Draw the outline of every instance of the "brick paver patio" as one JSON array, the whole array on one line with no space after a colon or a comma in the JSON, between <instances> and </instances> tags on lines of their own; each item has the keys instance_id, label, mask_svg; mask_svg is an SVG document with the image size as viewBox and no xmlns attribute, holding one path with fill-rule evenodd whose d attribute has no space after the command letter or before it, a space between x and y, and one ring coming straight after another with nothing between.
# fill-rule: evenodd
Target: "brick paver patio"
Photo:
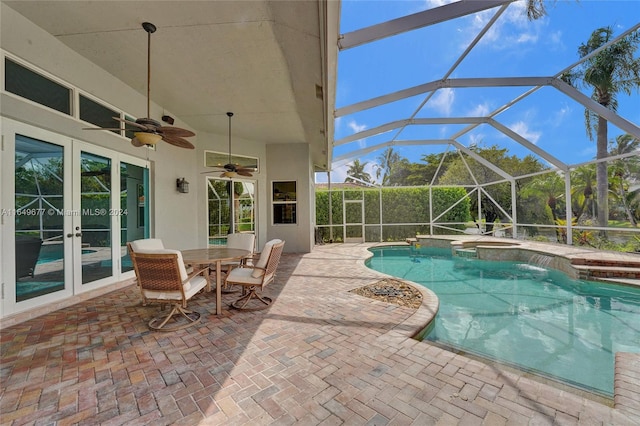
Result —
<instances>
[{"instance_id":1,"label":"brick paver patio","mask_svg":"<svg viewBox=\"0 0 640 426\"><path fill-rule=\"evenodd\" d=\"M311 254L284 254L276 282L264 292L274 298L274 303L267 311L241 312L227 308L234 295L224 295L223 316L216 317L214 294L198 295L189 305L203 313L202 323L173 333L151 332L145 322L156 313L157 306L142 307L136 287L129 286L104 295L3 329L1 333L1 423L46 425L93 424L116 425L175 425L344 424L488 425L519 424L599 424L640 425L640 404L634 401L640 369L625 373L629 383L624 406L614 408L508 370L471 359L410 338L419 331L437 307L426 290L424 304L418 311L355 295L348 290L375 282L381 275L363 267L366 245L318 245ZM638 366L637 358L627 361Z\"/></svg>"}]
</instances>

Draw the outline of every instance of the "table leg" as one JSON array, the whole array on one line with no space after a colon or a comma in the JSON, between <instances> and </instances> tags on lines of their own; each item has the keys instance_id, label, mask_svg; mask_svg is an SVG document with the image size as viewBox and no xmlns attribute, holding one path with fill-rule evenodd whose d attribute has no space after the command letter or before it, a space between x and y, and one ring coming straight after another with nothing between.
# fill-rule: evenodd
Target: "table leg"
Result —
<instances>
[{"instance_id":1,"label":"table leg","mask_svg":"<svg viewBox=\"0 0 640 426\"><path fill-rule=\"evenodd\" d=\"M216 313L217 315L221 315L222 293L221 289L222 285L221 280L221 261L217 261L216 264Z\"/></svg>"},{"instance_id":2,"label":"table leg","mask_svg":"<svg viewBox=\"0 0 640 426\"><path fill-rule=\"evenodd\" d=\"M206 279L207 285L206 289L208 293L209 292L211 291L210 268L210 265L208 264L204 265L201 265L206 268Z\"/></svg>"}]
</instances>

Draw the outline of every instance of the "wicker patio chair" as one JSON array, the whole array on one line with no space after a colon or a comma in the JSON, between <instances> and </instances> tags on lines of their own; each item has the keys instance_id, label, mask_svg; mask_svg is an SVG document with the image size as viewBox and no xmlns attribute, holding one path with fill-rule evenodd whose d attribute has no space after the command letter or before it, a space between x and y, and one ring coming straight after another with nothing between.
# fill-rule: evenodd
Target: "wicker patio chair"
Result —
<instances>
[{"instance_id":1,"label":"wicker patio chair","mask_svg":"<svg viewBox=\"0 0 640 426\"><path fill-rule=\"evenodd\" d=\"M132 241L128 244L130 251L144 252L148 252L152 250L160 250L165 248L163 243L161 239L153 238L147 238L145 239L140 239Z\"/></svg>"},{"instance_id":2,"label":"wicker patio chair","mask_svg":"<svg viewBox=\"0 0 640 426\"><path fill-rule=\"evenodd\" d=\"M171 304L171 309L168 313L162 312L149 321L149 327L155 330L172 331L181 329L200 321L200 313L187 309L187 302L205 287L209 287L208 268L199 268L188 274L180 251L169 249L159 249L146 252L130 250L130 254L134 267L144 307L149 303L160 303L164 311L164 305Z\"/></svg>"},{"instance_id":3,"label":"wicker patio chair","mask_svg":"<svg viewBox=\"0 0 640 426\"><path fill-rule=\"evenodd\" d=\"M276 270L278 266L285 242L277 238L266 243L257 262L251 265L243 265L230 271L226 279L226 285L238 285L243 286L244 290L242 296L230 305L236 309L253 310L264 309L271 304L272 299L260 294L264 288L274 280ZM260 304L253 303L248 305L253 299L262 303Z\"/></svg>"},{"instance_id":4,"label":"wicker patio chair","mask_svg":"<svg viewBox=\"0 0 640 426\"><path fill-rule=\"evenodd\" d=\"M226 247L228 248L248 250L250 253L245 257L239 260L229 261L225 261L221 263L221 271L225 276L233 269L245 264L252 259L255 251L255 234L251 233L233 233L227 235L227 240ZM237 290L232 289L230 285L227 285L225 280L222 290L223 293L232 293ZM210 270L215 271L215 265L211 265Z\"/></svg>"},{"instance_id":5,"label":"wicker patio chair","mask_svg":"<svg viewBox=\"0 0 640 426\"><path fill-rule=\"evenodd\" d=\"M227 273L231 270L247 263L247 260L251 259L255 250L255 234L251 233L233 233L228 235L227 236L227 243L225 247L230 248L247 250L250 252L248 256L238 261L231 261L223 262L221 266L224 273Z\"/></svg>"}]
</instances>

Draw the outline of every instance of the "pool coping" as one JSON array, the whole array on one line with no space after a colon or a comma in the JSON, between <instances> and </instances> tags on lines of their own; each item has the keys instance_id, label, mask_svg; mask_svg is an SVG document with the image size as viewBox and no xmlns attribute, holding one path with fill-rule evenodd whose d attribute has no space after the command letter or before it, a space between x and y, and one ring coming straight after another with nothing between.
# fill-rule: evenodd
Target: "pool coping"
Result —
<instances>
[{"instance_id":1,"label":"pool coping","mask_svg":"<svg viewBox=\"0 0 640 426\"><path fill-rule=\"evenodd\" d=\"M614 364L614 387L613 396L610 398L555 381L549 386L565 389L579 396L586 397L601 404L610 406L614 409L633 416L640 416L640 353L616 352ZM399 342L408 338L421 343L420 335L425 332L439 310L439 299L434 292L415 282L397 277L393 277L413 286L422 294L422 302L414 313L388 333L389 337ZM515 370L517 374L549 385L549 381L542 376L538 376L516 368L494 361L463 353L461 356L480 360L483 364L496 365L505 370ZM374 255L368 248L398 246L410 246L410 242L402 243L390 242L388 243L373 243L368 246L360 246L364 251L360 266L370 271L365 262ZM375 272L385 277L392 277L391 275ZM640 286L640 282L632 285ZM455 353L445 348L448 352ZM410 332L406 330L414 330Z\"/></svg>"},{"instance_id":2,"label":"pool coping","mask_svg":"<svg viewBox=\"0 0 640 426\"><path fill-rule=\"evenodd\" d=\"M574 279L616 283L624 285L640 286L640 254L604 251L586 247L580 247L523 240L517 240L487 236L437 236L419 235L414 238L408 239L407 244L422 244L426 242L432 247L447 248L452 250L452 254L456 255L456 250L474 249L478 259L492 261L518 261L536 264L532 259L536 256L545 256L551 258L544 266L561 271Z\"/></svg>"}]
</instances>

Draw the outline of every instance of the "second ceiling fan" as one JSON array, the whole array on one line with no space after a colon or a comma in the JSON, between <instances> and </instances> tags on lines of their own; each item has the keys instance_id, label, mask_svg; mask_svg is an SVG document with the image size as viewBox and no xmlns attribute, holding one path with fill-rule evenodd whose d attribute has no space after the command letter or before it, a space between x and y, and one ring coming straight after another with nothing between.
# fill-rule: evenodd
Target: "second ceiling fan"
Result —
<instances>
[{"instance_id":1,"label":"second ceiling fan","mask_svg":"<svg viewBox=\"0 0 640 426\"><path fill-rule=\"evenodd\" d=\"M150 118L150 92L151 70L151 34L156 31L156 26L149 22L145 22L141 25L148 35L147 52L147 117L139 118L134 121L126 120L119 117L111 117L115 120L124 124L126 130L134 131L134 136L131 140L132 145L138 147L154 145L161 140L178 147L190 149L194 149L194 145L183 137L188 137L195 136L195 133L189 130L177 127L167 126L163 126L156 120ZM87 130L123 130L120 128L88 128ZM133 127L132 129L128 129L127 126Z\"/></svg>"},{"instance_id":2,"label":"second ceiling fan","mask_svg":"<svg viewBox=\"0 0 640 426\"><path fill-rule=\"evenodd\" d=\"M252 177L251 173L255 169L248 167L244 167L236 163L232 163L231 144L231 119L234 114L233 112L227 112L226 114L228 117L228 156L227 163L223 165L218 165L215 167L224 169L224 172L220 173L220 177L224 177L231 178L238 176ZM212 173L210 172L203 172L206 173Z\"/></svg>"}]
</instances>

